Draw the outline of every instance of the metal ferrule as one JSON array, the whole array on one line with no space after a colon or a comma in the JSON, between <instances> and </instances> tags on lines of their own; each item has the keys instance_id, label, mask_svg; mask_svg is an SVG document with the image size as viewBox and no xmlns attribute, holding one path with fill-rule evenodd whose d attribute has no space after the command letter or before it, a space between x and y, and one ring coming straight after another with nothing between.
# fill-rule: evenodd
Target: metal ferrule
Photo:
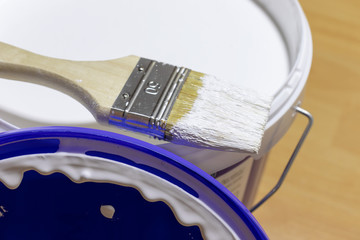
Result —
<instances>
[{"instance_id":1,"label":"metal ferrule","mask_svg":"<svg viewBox=\"0 0 360 240\"><path fill-rule=\"evenodd\" d=\"M109 123L121 127L146 133L160 138L164 138L164 133L166 126L166 122L177 97L190 71L189 69L175 66L147 59L141 58L130 76L111 109Z\"/></svg>"}]
</instances>

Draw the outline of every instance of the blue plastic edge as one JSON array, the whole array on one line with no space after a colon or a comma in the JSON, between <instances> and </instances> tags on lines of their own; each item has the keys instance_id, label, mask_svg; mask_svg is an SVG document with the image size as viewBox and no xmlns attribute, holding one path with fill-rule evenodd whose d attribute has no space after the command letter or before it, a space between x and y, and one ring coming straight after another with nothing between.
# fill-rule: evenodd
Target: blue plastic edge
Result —
<instances>
[{"instance_id":1,"label":"blue plastic edge","mask_svg":"<svg viewBox=\"0 0 360 240\"><path fill-rule=\"evenodd\" d=\"M256 239L268 239L268 238L264 231L253 215L251 213L231 192L212 177L201 169L191 163L168 151L156 146L134 138L116 133L101 130L76 127L68 127L53 126L49 127L40 127L19 129L0 133L0 146L7 143L18 141L29 138L43 138L60 137L83 138L93 140L105 141L130 147L149 154L166 161L171 164L179 168L195 177L218 195L222 199L238 214L255 238Z\"/></svg>"}]
</instances>

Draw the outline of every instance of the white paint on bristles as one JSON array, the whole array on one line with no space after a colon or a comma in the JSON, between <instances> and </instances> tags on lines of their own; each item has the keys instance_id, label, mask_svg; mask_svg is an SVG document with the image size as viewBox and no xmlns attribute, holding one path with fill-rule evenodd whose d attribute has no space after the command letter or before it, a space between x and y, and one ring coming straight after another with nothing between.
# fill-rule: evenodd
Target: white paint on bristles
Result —
<instances>
[{"instance_id":1,"label":"white paint on bristles","mask_svg":"<svg viewBox=\"0 0 360 240\"><path fill-rule=\"evenodd\" d=\"M186 145L198 145L217 149L233 151L244 151L254 153L258 153L268 118L273 97L269 95L263 94L250 89L245 89L231 82L220 80L215 77L206 74L202 79L203 85L198 91L198 95L192 107L190 112L180 119L170 131L173 136L173 142Z\"/></svg>"}]
</instances>

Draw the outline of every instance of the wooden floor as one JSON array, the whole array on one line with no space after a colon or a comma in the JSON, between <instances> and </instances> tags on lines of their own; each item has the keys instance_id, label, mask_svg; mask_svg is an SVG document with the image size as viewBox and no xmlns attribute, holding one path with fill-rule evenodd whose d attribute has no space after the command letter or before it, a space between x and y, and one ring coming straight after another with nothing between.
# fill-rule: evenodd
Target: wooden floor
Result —
<instances>
[{"instance_id":1,"label":"wooden floor","mask_svg":"<svg viewBox=\"0 0 360 240\"><path fill-rule=\"evenodd\" d=\"M312 69L308 82L303 107L312 113L315 119L314 126L283 186L266 204L258 209L254 214L271 239L360 239L360 86L360 0L300 0L309 22L312 30L314 45L314 55ZM307 121L299 116L288 133L274 149L269 158L257 197L259 198L274 185Z\"/></svg>"}]
</instances>

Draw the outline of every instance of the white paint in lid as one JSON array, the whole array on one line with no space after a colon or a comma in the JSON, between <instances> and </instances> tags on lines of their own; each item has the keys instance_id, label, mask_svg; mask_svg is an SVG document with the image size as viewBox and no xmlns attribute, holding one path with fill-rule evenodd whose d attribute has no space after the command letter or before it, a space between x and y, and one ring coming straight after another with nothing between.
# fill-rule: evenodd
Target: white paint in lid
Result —
<instances>
[{"instance_id":1,"label":"white paint in lid","mask_svg":"<svg viewBox=\"0 0 360 240\"><path fill-rule=\"evenodd\" d=\"M75 182L109 182L121 185L134 187L141 192L142 196L148 201L163 201L170 206L176 217L179 222L184 225L198 225L200 228L205 239L211 240L226 239L238 240L239 238L234 232L210 207L205 205L202 201L190 195L180 188L157 176L140 169L121 163L108 160L101 158L89 156L83 154L67 153L58 153L54 154L44 154L24 155L6 159L0 160L0 181L6 184L7 187L14 189L20 185L23 177L23 173L29 170L35 170L43 174L50 174L54 172L59 172L63 173ZM103 207L102 214L106 213ZM105 215L111 218L111 212L110 215Z\"/></svg>"}]
</instances>

